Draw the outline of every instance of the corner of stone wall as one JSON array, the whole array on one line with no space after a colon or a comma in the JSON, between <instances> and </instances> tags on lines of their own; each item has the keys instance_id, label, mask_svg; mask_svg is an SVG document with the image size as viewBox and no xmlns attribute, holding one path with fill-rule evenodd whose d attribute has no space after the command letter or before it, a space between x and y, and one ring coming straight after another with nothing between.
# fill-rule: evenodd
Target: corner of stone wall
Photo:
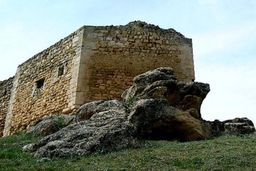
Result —
<instances>
[{"instance_id":1,"label":"corner of stone wall","mask_svg":"<svg viewBox=\"0 0 256 171\"><path fill-rule=\"evenodd\" d=\"M5 80L1 81L0 82L0 139L3 135L3 132L5 124L6 114L7 116L8 105L10 100L11 92L13 85L13 81L14 77L11 77Z\"/></svg>"},{"instance_id":2,"label":"corner of stone wall","mask_svg":"<svg viewBox=\"0 0 256 171\"><path fill-rule=\"evenodd\" d=\"M88 26L84 26L83 39L83 43L82 41L83 46L81 50L81 55L80 60L79 71L77 89L77 95L76 104L81 106L83 104L92 100L91 96L90 87L90 83L92 75L92 69L90 66L92 62L91 60L93 60L92 57L94 53L94 49L96 48L95 42L97 35L95 32L95 30L97 27Z\"/></svg>"},{"instance_id":3,"label":"corner of stone wall","mask_svg":"<svg viewBox=\"0 0 256 171\"><path fill-rule=\"evenodd\" d=\"M181 72L184 73L180 75L183 77L179 78L183 81L187 82L194 81L195 79L194 59L193 54L192 39L187 39L186 42L179 47L182 53L182 55L181 53L183 59L181 63L180 62L180 66Z\"/></svg>"},{"instance_id":4,"label":"corner of stone wall","mask_svg":"<svg viewBox=\"0 0 256 171\"><path fill-rule=\"evenodd\" d=\"M83 45L83 41L84 27L80 27L82 28L78 29L76 35L73 39L73 44L77 44L76 54L73 58L72 63L71 76L72 74L69 86L69 89L67 93L68 99L68 108L62 110L63 115L64 114L68 114L73 112L81 106L78 102L79 94L80 93L79 86L79 78L81 62L81 56Z\"/></svg>"},{"instance_id":5,"label":"corner of stone wall","mask_svg":"<svg viewBox=\"0 0 256 171\"><path fill-rule=\"evenodd\" d=\"M5 121L5 124L3 132L3 137L8 136L11 134L11 126L13 114L12 112L13 106L15 99L16 92L18 84L19 76L20 75L19 71L19 67L18 66L16 73L16 74L13 80L13 84L11 92L10 100L9 102L8 109Z\"/></svg>"}]
</instances>

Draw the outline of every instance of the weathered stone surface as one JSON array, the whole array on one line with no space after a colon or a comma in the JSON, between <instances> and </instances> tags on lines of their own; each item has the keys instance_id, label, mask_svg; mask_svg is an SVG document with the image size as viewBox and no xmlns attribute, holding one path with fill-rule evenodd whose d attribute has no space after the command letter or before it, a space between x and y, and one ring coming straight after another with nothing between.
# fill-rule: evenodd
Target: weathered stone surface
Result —
<instances>
[{"instance_id":1,"label":"weathered stone surface","mask_svg":"<svg viewBox=\"0 0 256 171\"><path fill-rule=\"evenodd\" d=\"M170 106L168 101L164 99L142 99L134 103L133 109L129 116L129 120L137 129L137 136L145 139L164 140L174 140L185 141L200 140L208 138L211 136L211 127L205 123L205 121L199 119L194 116L193 112L189 111L182 111L174 107Z\"/></svg>"},{"instance_id":2,"label":"weathered stone surface","mask_svg":"<svg viewBox=\"0 0 256 171\"><path fill-rule=\"evenodd\" d=\"M211 121L207 121L208 125L209 123L211 128L211 133L212 137L215 137L223 134L225 131L224 123L216 119L217 120Z\"/></svg>"},{"instance_id":3,"label":"weathered stone surface","mask_svg":"<svg viewBox=\"0 0 256 171\"><path fill-rule=\"evenodd\" d=\"M238 135L243 134L247 134L255 132L255 128L253 122L247 118L245 117L243 118L237 118L229 120L224 121L225 132L231 134Z\"/></svg>"},{"instance_id":4,"label":"weathered stone surface","mask_svg":"<svg viewBox=\"0 0 256 171\"><path fill-rule=\"evenodd\" d=\"M122 103L116 100L111 100L107 101L99 100L101 101L96 101L84 104L84 105L80 107L76 113L76 121L81 121L90 119L92 115L97 113L100 112L111 110L125 110L125 108Z\"/></svg>"},{"instance_id":5,"label":"weathered stone surface","mask_svg":"<svg viewBox=\"0 0 256 171\"><path fill-rule=\"evenodd\" d=\"M108 111L100 112L96 114L89 120L84 121L72 124L53 134L45 137L39 143L35 144L29 144L22 149L27 152L33 152L36 156L53 158L56 157L68 157L76 155L84 155L89 154L96 151L105 152L123 149L129 147L136 145L136 140L134 137L136 129L132 124L128 122L125 116L125 113L121 113L117 111L110 110Z\"/></svg>"},{"instance_id":6,"label":"weathered stone surface","mask_svg":"<svg viewBox=\"0 0 256 171\"><path fill-rule=\"evenodd\" d=\"M178 82L171 68L159 68L138 76L134 78L134 85L122 94L123 103L116 100L102 101L97 101L85 104L77 111L76 118L76 122L42 139L39 143L26 145L22 150L33 153L38 156L51 158L58 157L66 157L76 155L85 155L97 151L107 152L126 148L136 146L138 140L144 139L159 140L167 140L190 141L207 139L225 132L235 132L240 134L249 133L255 130L252 122L245 118L221 122L217 120L211 122L203 120L201 116L200 109L203 100L210 90L208 84L193 82L188 83Z\"/></svg>"},{"instance_id":7,"label":"weathered stone surface","mask_svg":"<svg viewBox=\"0 0 256 171\"><path fill-rule=\"evenodd\" d=\"M26 131L27 134L33 134L41 136L44 136L52 134L65 127L69 125L74 122L74 117L76 116L68 115L59 115L55 114L57 115L45 116L32 122L28 127Z\"/></svg>"},{"instance_id":8,"label":"weathered stone surface","mask_svg":"<svg viewBox=\"0 0 256 171\"><path fill-rule=\"evenodd\" d=\"M134 78L134 85L128 89L122 94L122 98L124 102L129 105L133 102L139 99L147 99L149 98L164 99L168 100L169 104L170 105L184 111L192 109L196 109L193 116L199 119L201 118L200 108L203 101L206 96L210 90L209 84L202 83L196 82L192 82L186 83L177 81L176 77L172 68L166 67L162 67L155 70L151 70Z\"/></svg>"},{"instance_id":9,"label":"weathered stone surface","mask_svg":"<svg viewBox=\"0 0 256 171\"><path fill-rule=\"evenodd\" d=\"M175 139L181 141L187 141L205 139L211 136L211 126L201 118L200 108L203 101L210 89L208 84L193 82L188 83L180 82L177 79L172 68L168 67L162 67L157 69L149 71L135 77L133 86L126 90L122 95L123 100L126 105L131 106L132 110L130 117L131 117L131 122L137 125L138 135L147 139L162 139L171 140Z\"/></svg>"}]
</instances>

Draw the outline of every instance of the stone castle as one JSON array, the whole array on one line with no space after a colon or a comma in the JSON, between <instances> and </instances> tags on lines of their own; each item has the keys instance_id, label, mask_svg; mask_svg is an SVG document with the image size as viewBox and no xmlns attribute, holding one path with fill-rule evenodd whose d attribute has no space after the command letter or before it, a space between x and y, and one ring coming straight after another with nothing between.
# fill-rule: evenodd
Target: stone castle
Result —
<instances>
[{"instance_id":1,"label":"stone castle","mask_svg":"<svg viewBox=\"0 0 256 171\"><path fill-rule=\"evenodd\" d=\"M26 129L30 122L43 116L57 113L61 114L69 114L73 112L83 104L87 102L98 100L120 99L121 93L132 84L133 77L146 71L160 67L172 67L180 81L190 81L195 79L193 57L192 40L185 37L173 29L163 29L157 26L138 21L135 21L123 26L84 26L60 41L39 53L34 56L22 64L18 66L15 76L0 82L0 137L10 135L18 131Z\"/></svg>"}]
</instances>

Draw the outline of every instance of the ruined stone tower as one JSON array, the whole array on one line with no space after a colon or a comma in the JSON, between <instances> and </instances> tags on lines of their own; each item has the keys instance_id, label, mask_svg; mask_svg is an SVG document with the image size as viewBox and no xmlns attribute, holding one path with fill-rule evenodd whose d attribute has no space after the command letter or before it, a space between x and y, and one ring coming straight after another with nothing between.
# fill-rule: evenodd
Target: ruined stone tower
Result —
<instances>
[{"instance_id":1,"label":"ruined stone tower","mask_svg":"<svg viewBox=\"0 0 256 171\"><path fill-rule=\"evenodd\" d=\"M119 99L122 92L132 84L133 77L148 70L160 67L172 67L175 71L179 80L186 81L194 80L194 70L192 46L192 40L185 37L173 29L162 29L157 26L138 21L135 21L123 26L84 26L60 41L34 56L22 64L18 66L17 71L15 76L7 80L0 82L0 136L6 136L21 130L24 130L30 122L43 116L55 113L70 114L83 104L90 101L98 100Z\"/></svg>"}]
</instances>

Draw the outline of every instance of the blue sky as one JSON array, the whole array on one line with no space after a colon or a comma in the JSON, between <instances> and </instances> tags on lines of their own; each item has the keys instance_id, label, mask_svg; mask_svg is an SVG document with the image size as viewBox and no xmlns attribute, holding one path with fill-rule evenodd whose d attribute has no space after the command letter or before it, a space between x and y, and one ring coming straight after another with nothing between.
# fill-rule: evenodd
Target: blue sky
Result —
<instances>
[{"instance_id":1,"label":"blue sky","mask_svg":"<svg viewBox=\"0 0 256 171\"><path fill-rule=\"evenodd\" d=\"M158 25L163 28L173 28L189 38L193 38L193 46L195 66L196 81L205 82L211 84L211 91L208 95L202 106L202 115L204 119L211 120L218 119L223 120L238 117L247 117L252 120L256 125L256 31L256 0L250 0L171 0L92 0L21 0L0 0L0 80L6 79L14 75L16 70L17 66L36 54L73 32L84 25L124 25L131 21L140 20L153 24Z\"/></svg>"}]
</instances>

